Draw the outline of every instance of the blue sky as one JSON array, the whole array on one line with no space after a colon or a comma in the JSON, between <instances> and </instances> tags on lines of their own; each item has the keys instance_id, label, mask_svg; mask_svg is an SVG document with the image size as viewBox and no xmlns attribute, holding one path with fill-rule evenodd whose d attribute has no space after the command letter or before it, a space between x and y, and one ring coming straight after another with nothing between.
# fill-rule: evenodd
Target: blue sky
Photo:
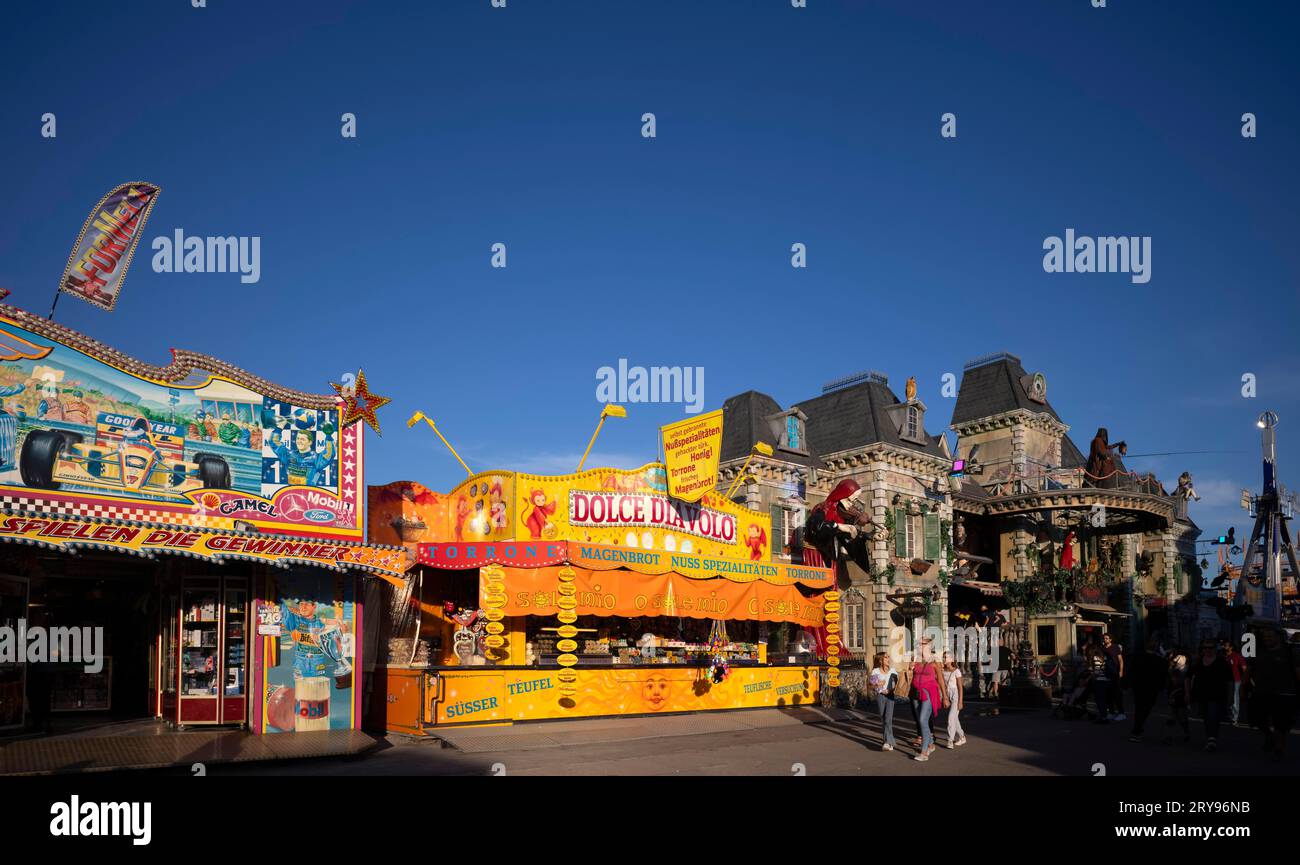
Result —
<instances>
[{"instance_id":1,"label":"blue sky","mask_svg":"<svg viewBox=\"0 0 1300 865\"><path fill-rule=\"evenodd\" d=\"M1297 58L1291 43L1300 15L1294 3L1112 2L855 2L608 2L445 0L436 3L138 2L105 10L49 1L10 3L0 43L0 176L8 195L0 220L0 281L16 304L44 314L80 223L97 198L118 182L144 178L163 187L144 240L172 233L261 236L261 282L245 286L235 274L155 274L142 247L113 314L64 298L57 319L149 362L164 363L172 346L210 353L289 386L317 392L360 365L375 391L393 397L369 451L369 482L411 478L445 490L462 472L429 430L403 426L414 409L431 415L473 466L564 472L575 465L596 420L596 369L618 363L704 367L706 408L753 387L786 404L818 394L823 382L867 367L887 372L896 390L915 374L933 433L951 416L940 378L979 354L1009 349L1049 378L1049 397L1083 447L1100 424L1138 453L1209 450L1232 452L1130 460L1171 482L1186 467L1205 498L1191 513L1208 530L1247 523L1236 502L1241 487L1259 487L1257 413L1279 411L1283 482L1300 472L1300 385L1297 381ZM1125 274L1045 274L1042 241L1069 228L1086 235L1151 235L1152 281L1135 286ZM680 405L630 405L628 419L608 422L591 462L629 466L654 459L656 426L684 416ZM489 267L491 244L507 243L508 268ZM939 137L942 113L957 114L957 139ZM793 242L807 243L808 268L789 266ZM358 138L339 136L342 113L357 115ZM58 138L40 137L43 113L57 114ZM1243 139L1240 116L1257 114L1259 137ZM642 113L656 113L657 138L641 138ZM1257 376L1258 398L1241 398L1242 374Z\"/></svg>"}]
</instances>

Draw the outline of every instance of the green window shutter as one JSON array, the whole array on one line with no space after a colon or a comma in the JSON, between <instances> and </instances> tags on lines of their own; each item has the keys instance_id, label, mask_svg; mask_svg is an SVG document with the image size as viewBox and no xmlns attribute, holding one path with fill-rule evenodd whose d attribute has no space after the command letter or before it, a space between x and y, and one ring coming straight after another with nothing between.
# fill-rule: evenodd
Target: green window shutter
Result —
<instances>
[{"instance_id":1,"label":"green window shutter","mask_svg":"<svg viewBox=\"0 0 1300 865\"><path fill-rule=\"evenodd\" d=\"M899 557L907 557L907 547L908 517L904 508L895 508L895 527L894 531L895 537L895 555Z\"/></svg>"},{"instance_id":2,"label":"green window shutter","mask_svg":"<svg viewBox=\"0 0 1300 865\"><path fill-rule=\"evenodd\" d=\"M937 599L927 610L926 621L926 626L943 628L944 624L943 607Z\"/></svg>"},{"instance_id":3,"label":"green window shutter","mask_svg":"<svg viewBox=\"0 0 1300 865\"><path fill-rule=\"evenodd\" d=\"M926 513L924 523L924 558L930 561L938 561L941 551L940 522L938 513Z\"/></svg>"},{"instance_id":4,"label":"green window shutter","mask_svg":"<svg viewBox=\"0 0 1300 865\"><path fill-rule=\"evenodd\" d=\"M788 540L785 535L784 516L784 509L778 505L770 505L772 539L771 543L773 552L779 556Z\"/></svg>"}]
</instances>

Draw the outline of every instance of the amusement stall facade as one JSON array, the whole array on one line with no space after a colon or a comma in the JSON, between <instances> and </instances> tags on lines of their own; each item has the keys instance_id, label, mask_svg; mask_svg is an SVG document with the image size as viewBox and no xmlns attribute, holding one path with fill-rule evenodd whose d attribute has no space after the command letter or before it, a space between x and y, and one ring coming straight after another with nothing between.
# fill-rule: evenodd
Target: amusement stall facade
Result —
<instances>
[{"instance_id":1,"label":"amusement stall facade","mask_svg":"<svg viewBox=\"0 0 1300 865\"><path fill-rule=\"evenodd\" d=\"M363 502L364 424L352 415L350 394L315 395L285 389L214 358L178 351L167 368L144 364L88 337L12 306L0 305L0 625L13 634L102 633L103 663L90 665L24 644L0 654L0 733L64 727L106 719L155 718L172 726L231 725L262 733L359 728L361 720L365 577L406 571L405 549L364 544Z\"/></svg>"},{"instance_id":2,"label":"amusement stall facade","mask_svg":"<svg viewBox=\"0 0 1300 865\"><path fill-rule=\"evenodd\" d=\"M818 700L821 672L838 664L838 598L830 569L771 562L771 516L746 509L711 489L693 503L669 496L665 464L653 463L634 470L600 468L560 477L500 471L475 474L445 495L408 481L370 488L370 538L417 548L418 562L404 579L391 581L381 637L386 660L372 710L383 715L386 729L418 735L444 725L805 705Z\"/></svg>"}]
</instances>

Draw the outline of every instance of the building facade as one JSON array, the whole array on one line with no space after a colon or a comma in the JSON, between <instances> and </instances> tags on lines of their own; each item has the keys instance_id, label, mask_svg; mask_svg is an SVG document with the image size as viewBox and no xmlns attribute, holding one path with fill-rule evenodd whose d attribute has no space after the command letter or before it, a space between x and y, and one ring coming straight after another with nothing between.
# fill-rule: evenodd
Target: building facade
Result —
<instances>
[{"instance_id":1,"label":"building facade","mask_svg":"<svg viewBox=\"0 0 1300 865\"><path fill-rule=\"evenodd\" d=\"M1109 631L1125 642L1157 634L1174 643L1196 618L1195 595L1201 579L1194 552L1199 530L1187 515L1186 499L1167 492L1156 477L1130 472L1117 452L1115 472L1106 477L1089 477L1087 457L1070 436L1070 428L1048 401L1046 375L1026 371L1018 357L1002 352L966 363L951 417L932 418L909 379L900 398L882 373L869 372L828 383L819 396L784 407L768 395L752 390L725 400L719 490L732 489L734 500L773 514L773 558L800 561L804 518L844 477L856 479L866 495L874 525L869 574L850 562L844 596L843 643L859 658L890 649L904 630L914 636L923 626L947 627L973 623L982 608L1002 609L1010 620L1002 635L1010 649L1029 638L1041 665L1073 664L1089 632ZM957 457L969 464L963 475L952 475ZM752 449L760 442L772 447L770 457ZM953 432L955 448L941 431L942 424ZM1006 591L1005 582L1022 584Z\"/></svg>"}]
</instances>

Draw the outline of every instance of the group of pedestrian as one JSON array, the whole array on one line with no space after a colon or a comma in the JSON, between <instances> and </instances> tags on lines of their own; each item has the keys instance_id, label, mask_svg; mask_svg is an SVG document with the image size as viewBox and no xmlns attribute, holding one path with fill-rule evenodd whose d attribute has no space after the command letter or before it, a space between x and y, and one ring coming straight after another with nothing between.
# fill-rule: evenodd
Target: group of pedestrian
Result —
<instances>
[{"instance_id":1,"label":"group of pedestrian","mask_svg":"<svg viewBox=\"0 0 1300 865\"><path fill-rule=\"evenodd\" d=\"M1183 744L1191 743L1189 712L1195 708L1205 725L1205 751L1216 752L1222 723L1240 724L1243 704L1248 710L1250 724L1264 733L1264 749L1280 760L1284 754L1286 738L1296 720L1297 684L1300 680L1300 656L1285 642L1283 632L1271 626L1258 629L1258 643L1253 658L1245 659L1230 641L1200 640L1195 652L1165 652L1154 638L1127 659L1128 672L1125 679L1134 693L1134 723L1130 741L1142 742L1145 727L1162 691L1167 693L1166 744L1173 744L1176 732L1181 729Z\"/></svg>"},{"instance_id":2,"label":"group of pedestrian","mask_svg":"<svg viewBox=\"0 0 1300 865\"><path fill-rule=\"evenodd\" d=\"M877 653L868 679L883 726L884 739L882 750L891 751L897 748L893 728L895 704L901 700L908 703L918 731L912 745L918 749L913 759L920 762L928 761L938 746L933 724L940 711L947 710L947 734L946 747L950 749L966 744L967 740L959 717L964 704L963 673L950 652L944 652L941 659L937 656L932 637L923 637L916 658L895 668L888 652Z\"/></svg>"}]
</instances>

